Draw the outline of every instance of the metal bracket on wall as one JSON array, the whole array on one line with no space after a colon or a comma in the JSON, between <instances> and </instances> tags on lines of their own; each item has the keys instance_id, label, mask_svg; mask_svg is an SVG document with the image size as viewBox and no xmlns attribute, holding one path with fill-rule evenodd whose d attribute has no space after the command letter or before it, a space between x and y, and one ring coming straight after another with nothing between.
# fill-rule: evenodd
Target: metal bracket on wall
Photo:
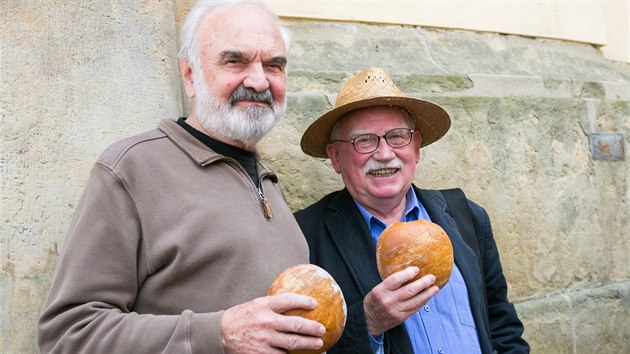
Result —
<instances>
[{"instance_id":1,"label":"metal bracket on wall","mask_svg":"<svg viewBox=\"0 0 630 354\"><path fill-rule=\"evenodd\" d=\"M623 134L615 133L595 133L589 134L590 148L594 160L619 161L625 160L625 153L624 138Z\"/></svg>"}]
</instances>

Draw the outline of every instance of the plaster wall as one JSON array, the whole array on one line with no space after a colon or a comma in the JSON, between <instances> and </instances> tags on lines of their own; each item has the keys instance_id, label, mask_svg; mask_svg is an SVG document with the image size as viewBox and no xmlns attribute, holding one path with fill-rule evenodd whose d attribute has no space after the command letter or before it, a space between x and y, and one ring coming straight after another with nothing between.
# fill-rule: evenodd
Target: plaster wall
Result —
<instances>
[{"instance_id":1,"label":"plaster wall","mask_svg":"<svg viewBox=\"0 0 630 354\"><path fill-rule=\"evenodd\" d=\"M591 44L601 47L605 57L612 60L630 62L630 32L628 28L630 9L627 0L563 1L470 1L448 0L435 1L421 0L410 1L406 0L381 1L369 0L314 1L306 0L299 1L269 0L270 5L282 16L315 20L349 21L354 22L401 24L437 28L462 29L486 32L501 33L543 38L552 38Z\"/></svg>"},{"instance_id":2,"label":"plaster wall","mask_svg":"<svg viewBox=\"0 0 630 354\"><path fill-rule=\"evenodd\" d=\"M285 20L295 36L289 67L288 114L260 146L261 154L276 171L292 209L302 208L342 185L327 161L309 158L299 150L299 137L312 120L333 106L337 88L353 73L371 65L385 67L405 93L437 101L452 115L453 127L442 140L424 149L414 182L425 188L461 187L490 213L511 295L526 325L526 336L536 353L630 353L630 219L629 160L594 160L588 137L595 133L621 134L626 153L630 134L630 65L606 59L598 48L578 42L425 27L290 19ZM95 158L110 142L153 127L159 119L184 116L188 106L182 97L176 55L178 28L189 3L158 0L83 2L41 1L0 2L0 171L2 191L0 195L0 353L36 353L35 325L73 212Z\"/></svg>"}]
</instances>

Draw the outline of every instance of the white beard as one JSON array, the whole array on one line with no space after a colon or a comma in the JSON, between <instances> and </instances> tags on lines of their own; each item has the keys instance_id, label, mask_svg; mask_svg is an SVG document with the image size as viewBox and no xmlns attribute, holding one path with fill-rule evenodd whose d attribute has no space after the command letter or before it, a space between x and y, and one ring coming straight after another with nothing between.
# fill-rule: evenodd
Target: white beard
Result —
<instances>
[{"instance_id":1,"label":"white beard","mask_svg":"<svg viewBox=\"0 0 630 354\"><path fill-rule=\"evenodd\" d=\"M195 91L195 100L194 111L198 121L204 130L218 135L228 140L237 141L248 147L254 147L277 123L284 113L286 108L286 101L280 108L268 91L258 95L267 96L269 107L256 106L240 109L233 106L231 101L235 99L235 93L250 94L251 90L241 86L233 92L228 102L220 102L210 91L202 74L193 68L193 83Z\"/></svg>"}]
</instances>

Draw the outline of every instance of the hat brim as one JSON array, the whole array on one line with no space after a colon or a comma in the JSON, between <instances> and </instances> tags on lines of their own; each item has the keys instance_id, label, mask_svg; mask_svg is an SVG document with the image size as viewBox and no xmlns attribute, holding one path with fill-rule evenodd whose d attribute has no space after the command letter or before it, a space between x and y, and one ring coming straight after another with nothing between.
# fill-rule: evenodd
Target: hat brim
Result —
<instances>
[{"instance_id":1,"label":"hat brim","mask_svg":"<svg viewBox=\"0 0 630 354\"><path fill-rule=\"evenodd\" d=\"M429 101L407 97L389 96L391 97L377 97L349 103L338 107L322 115L306 129L303 135L300 143L302 151L308 155L319 158L328 158L326 149L331 131L334 125L343 115L357 109L373 106L394 106L401 107L408 111L415 121L416 129L420 134L422 138L421 147L427 146L443 137L449 129L451 124L451 120L448 114L441 106Z\"/></svg>"}]
</instances>

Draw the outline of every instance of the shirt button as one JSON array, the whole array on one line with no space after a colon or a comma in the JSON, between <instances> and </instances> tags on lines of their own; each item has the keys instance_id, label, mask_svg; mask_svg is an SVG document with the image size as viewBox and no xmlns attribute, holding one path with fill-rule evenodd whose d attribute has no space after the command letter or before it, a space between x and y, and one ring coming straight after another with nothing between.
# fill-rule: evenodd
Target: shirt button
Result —
<instances>
[{"instance_id":1,"label":"shirt button","mask_svg":"<svg viewBox=\"0 0 630 354\"><path fill-rule=\"evenodd\" d=\"M425 312L429 312L430 310L430 306L429 305L425 305L424 308Z\"/></svg>"},{"instance_id":2,"label":"shirt button","mask_svg":"<svg viewBox=\"0 0 630 354\"><path fill-rule=\"evenodd\" d=\"M443 348L439 347L437 350L437 352L441 354L445 352L444 351Z\"/></svg>"}]
</instances>

